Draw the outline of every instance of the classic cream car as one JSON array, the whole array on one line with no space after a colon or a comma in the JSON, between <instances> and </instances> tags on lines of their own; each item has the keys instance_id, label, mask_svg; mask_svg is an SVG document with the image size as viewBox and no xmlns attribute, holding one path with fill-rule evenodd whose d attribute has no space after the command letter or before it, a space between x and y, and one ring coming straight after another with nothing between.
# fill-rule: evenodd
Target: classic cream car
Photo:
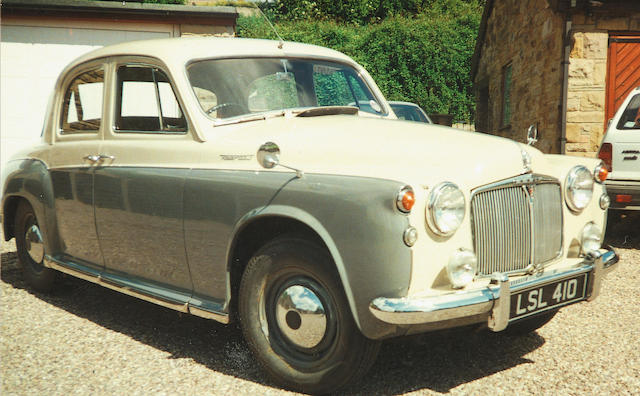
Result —
<instances>
[{"instance_id":1,"label":"classic cream car","mask_svg":"<svg viewBox=\"0 0 640 396\"><path fill-rule=\"evenodd\" d=\"M471 324L499 331L528 332L546 323L562 306L597 297L604 274L618 261L614 250L601 248L608 201L602 182L607 176L600 160L549 155L511 140L420 123L394 121L389 105L366 71L347 56L324 48L294 43L222 38L194 38L136 42L102 48L77 59L61 73L50 103L41 144L14 157L7 165L2 206L5 239L15 238L25 277L36 290L50 290L60 271L170 308L223 322L239 321L248 345L268 373L284 387L315 393L332 391L364 374L376 357L380 339Z\"/></svg>"}]
</instances>

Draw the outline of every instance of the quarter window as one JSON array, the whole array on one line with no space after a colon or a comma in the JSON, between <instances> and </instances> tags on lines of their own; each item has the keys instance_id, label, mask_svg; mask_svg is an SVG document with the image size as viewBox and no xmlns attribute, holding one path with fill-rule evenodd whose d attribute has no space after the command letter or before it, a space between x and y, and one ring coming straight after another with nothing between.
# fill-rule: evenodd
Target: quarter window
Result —
<instances>
[{"instance_id":1,"label":"quarter window","mask_svg":"<svg viewBox=\"0 0 640 396\"><path fill-rule=\"evenodd\" d=\"M73 80L65 92L62 113L61 128L63 134L82 133L97 133L101 126L104 83L104 71L101 69L87 72L80 75Z\"/></svg>"},{"instance_id":2,"label":"quarter window","mask_svg":"<svg viewBox=\"0 0 640 396\"><path fill-rule=\"evenodd\" d=\"M168 133L185 133L187 129L184 116L168 78L164 72L155 67L126 65L118 68L117 77L118 91L117 98L118 102L117 107L115 126L117 132Z\"/></svg>"}]
</instances>

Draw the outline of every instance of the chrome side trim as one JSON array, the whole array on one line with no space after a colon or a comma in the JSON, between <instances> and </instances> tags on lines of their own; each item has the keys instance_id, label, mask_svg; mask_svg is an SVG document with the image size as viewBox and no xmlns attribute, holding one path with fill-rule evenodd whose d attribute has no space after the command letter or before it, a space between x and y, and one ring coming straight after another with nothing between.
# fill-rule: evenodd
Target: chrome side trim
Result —
<instances>
[{"instance_id":1,"label":"chrome side trim","mask_svg":"<svg viewBox=\"0 0 640 396\"><path fill-rule=\"evenodd\" d=\"M49 256L45 256L44 261L45 267L51 268L61 272L102 286L130 296L181 312L191 314L208 319L212 319L225 324L229 324L229 315L225 313L214 312L190 305L189 302L184 302L174 301L160 297L126 285L123 285L111 279L103 277L101 272L70 262L57 260Z\"/></svg>"},{"instance_id":2,"label":"chrome side trim","mask_svg":"<svg viewBox=\"0 0 640 396\"><path fill-rule=\"evenodd\" d=\"M196 307L192 305L188 305L188 310L190 314L204 318L214 320L220 322L227 325L230 321L229 315L225 313L214 312L202 308Z\"/></svg>"},{"instance_id":3,"label":"chrome side trim","mask_svg":"<svg viewBox=\"0 0 640 396\"><path fill-rule=\"evenodd\" d=\"M495 274L491 284L485 288L467 291L451 292L447 294L431 296L410 296L398 298L390 298L380 297L373 300L369 307L371 313L378 319L387 323L399 325L410 325L433 324L449 320L459 320L476 315L483 315L485 319L480 318L479 321L486 320L488 327L494 331L500 331L507 327L509 321L510 303L511 295L525 289L579 275L583 273L589 273L589 283L585 295L587 301L593 301L598 295L603 277L614 268L620 258L610 246L607 250L602 250L595 254L587 257L576 266L549 271L528 276L510 282L505 274ZM449 327L455 326L454 322Z\"/></svg>"}]
</instances>

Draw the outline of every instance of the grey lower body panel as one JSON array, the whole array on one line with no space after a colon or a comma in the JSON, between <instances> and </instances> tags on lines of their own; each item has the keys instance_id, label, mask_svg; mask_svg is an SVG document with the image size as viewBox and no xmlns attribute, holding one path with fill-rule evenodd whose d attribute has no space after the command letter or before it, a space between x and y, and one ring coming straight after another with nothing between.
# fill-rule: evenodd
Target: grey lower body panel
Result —
<instances>
[{"instance_id":1,"label":"grey lower body panel","mask_svg":"<svg viewBox=\"0 0 640 396\"><path fill-rule=\"evenodd\" d=\"M585 292L585 300L592 301L599 294L601 282L606 273L613 269L620 258L611 247L588 256L578 265L563 269L554 270L520 279L516 282L510 282L505 274L496 274L487 288L477 290L454 292L440 296L391 298L380 297L373 300L369 308L373 315L383 322L400 326L415 327L425 330L460 326L465 324L486 322L488 327L494 331L504 330L510 322L511 295L520 291L588 273L588 282Z\"/></svg>"}]
</instances>

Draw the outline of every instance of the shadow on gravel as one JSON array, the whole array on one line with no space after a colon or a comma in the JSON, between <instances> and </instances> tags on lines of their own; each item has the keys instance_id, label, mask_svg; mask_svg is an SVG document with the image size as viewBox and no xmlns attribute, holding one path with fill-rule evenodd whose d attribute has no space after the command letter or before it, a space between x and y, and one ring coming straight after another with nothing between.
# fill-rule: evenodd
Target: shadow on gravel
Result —
<instances>
[{"instance_id":1,"label":"shadow on gravel","mask_svg":"<svg viewBox=\"0 0 640 396\"><path fill-rule=\"evenodd\" d=\"M640 212L636 211L637 212L628 211L624 212L618 211L609 211L604 243L611 245L616 248L631 249L640 249Z\"/></svg>"},{"instance_id":2,"label":"shadow on gravel","mask_svg":"<svg viewBox=\"0 0 640 396\"><path fill-rule=\"evenodd\" d=\"M172 311L75 278L62 276L57 287L51 294L43 294L30 291L35 297L75 315L89 320L100 326L126 335L138 341L170 354L170 359L190 359L215 371L270 386L274 386L262 372L250 353L237 326L226 326L219 323ZM341 394L387 394L402 393L426 388L443 393L461 384L522 364L532 363L522 356L540 347L545 341L536 334L517 338L464 329L445 332L437 332L388 340L382 346L379 357L366 378L344 390ZM15 252L2 253L1 280L15 288L28 289L22 278Z\"/></svg>"},{"instance_id":3,"label":"shadow on gravel","mask_svg":"<svg viewBox=\"0 0 640 396\"><path fill-rule=\"evenodd\" d=\"M341 394L358 395L383 395L404 393L425 389L445 393L458 386L522 364L534 363L523 356L542 346L545 340L536 333L521 337L513 337L465 328L404 337L388 340L383 345L377 360L365 379L344 390Z\"/></svg>"}]
</instances>

